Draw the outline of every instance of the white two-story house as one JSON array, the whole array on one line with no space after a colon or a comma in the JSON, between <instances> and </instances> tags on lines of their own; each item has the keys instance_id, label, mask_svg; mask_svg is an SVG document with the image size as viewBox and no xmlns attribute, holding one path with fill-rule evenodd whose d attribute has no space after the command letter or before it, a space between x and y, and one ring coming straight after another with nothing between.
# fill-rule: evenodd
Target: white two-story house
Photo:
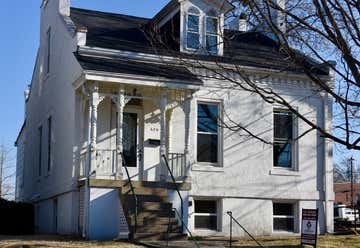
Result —
<instances>
[{"instance_id":1,"label":"white two-story house","mask_svg":"<svg viewBox=\"0 0 360 248\"><path fill-rule=\"evenodd\" d=\"M301 209L319 209L319 230L322 234L333 231L332 144L315 131L307 132L308 125L282 106L267 103L258 95L245 91L216 75L211 68L216 68L236 65L253 80L276 91L293 104L300 113L327 130L332 130L332 98L318 88L304 73L294 70L279 49L276 42L260 31L248 30L243 25L231 25L232 29L226 27L224 17L234 6L223 0L171 0L153 19L83 9L71 8L69 0L43 0L41 7L41 28L40 45L30 88L26 95L26 112L24 125L16 143L18 150L16 200L35 204L35 226L39 233L51 233L81 235L88 239L145 238L163 239L168 231L174 238L187 233L186 227L195 235L229 235L230 219L228 212L253 235L270 235L282 233L299 233ZM241 128L229 128L225 123L240 124L265 141L251 137ZM326 83L332 84L331 72L325 69L318 72ZM154 34L163 38L168 46L154 44L150 37ZM240 227L233 225L234 236L244 236L245 232Z\"/></svg>"}]
</instances>

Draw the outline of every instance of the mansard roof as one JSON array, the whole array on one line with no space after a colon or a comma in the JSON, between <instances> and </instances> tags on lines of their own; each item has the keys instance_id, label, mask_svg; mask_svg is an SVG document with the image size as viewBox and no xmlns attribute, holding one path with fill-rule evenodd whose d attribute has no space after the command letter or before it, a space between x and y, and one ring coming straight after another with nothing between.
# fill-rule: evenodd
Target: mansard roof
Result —
<instances>
[{"instance_id":1,"label":"mansard roof","mask_svg":"<svg viewBox=\"0 0 360 248\"><path fill-rule=\"evenodd\" d=\"M152 23L153 19L89 10L75 8L71 8L71 19L77 27L86 27L88 31L86 45L90 47L97 47L101 48L133 52L153 54L169 55L173 56L180 55L179 50L174 50L169 53L169 49L161 49L149 38L148 27ZM303 68L298 66L294 65L289 57L280 51L278 43L273 40L263 33L254 31L247 32L224 29L224 56L217 56L186 54L180 54L184 57L185 56L206 61L214 61L228 63L235 63L239 65L246 66L286 71L290 71L296 73L303 73ZM309 59L306 62L308 69L315 73L322 75L328 75L329 71L328 67L314 62Z\"/></svg>"}]
</instances>

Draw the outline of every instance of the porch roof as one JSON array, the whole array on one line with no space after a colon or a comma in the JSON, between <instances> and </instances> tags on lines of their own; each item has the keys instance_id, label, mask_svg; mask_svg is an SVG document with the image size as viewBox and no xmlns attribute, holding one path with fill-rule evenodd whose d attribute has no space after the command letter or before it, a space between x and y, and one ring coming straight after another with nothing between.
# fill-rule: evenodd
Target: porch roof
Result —
<instances>
[{"instance_id":1,"label":"porch roof","mask_svg":"<svg viewBox=\"0 0 360 248\"><path fill-rule=\"evenodd\" d=\"M110 74L123 74L130 75L147 77L161 81L171 81L178 84L193 85L199 86L203 84L203 82L187 69L184 66L168 65L152 63L148 63L119 58L107 57L98 57L86 55L75 53L75 57L85 72L87 71L103 73Z\"/></svg>"}]
</instances>

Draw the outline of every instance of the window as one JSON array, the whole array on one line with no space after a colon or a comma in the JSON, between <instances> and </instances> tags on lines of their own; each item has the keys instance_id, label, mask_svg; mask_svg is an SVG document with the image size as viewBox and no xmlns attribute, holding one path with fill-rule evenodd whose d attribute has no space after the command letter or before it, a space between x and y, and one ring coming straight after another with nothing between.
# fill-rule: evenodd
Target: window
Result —
<instances>
[{"instance_id":1,"label":"window","mask_svg":"<svg viewBox=\"0 0 360 248\"><path fill-rule=\"evenodd\" d=\"M195 229L204 229L217 231L218 227L218 223L217 225L218 220L217 216L218 212L217 205L217 201L205 200L195 200Z\"/></svg>"},{"instance_id":2,"label":"window","mask_svg":"<svg viewBox=\"0 0 360 248\"><path fill-rule=\"evenodd\" d=\"M209 53L213 55L216 55L218 52L218 19L215 17L207 17L206 20L206 48Z\"/></svg>"},{"instance_id":3,"label":"window","mask_svg":"<svg viewBox=\"0 0 360 248\"><path fill-rule=\"evenodd\" d=\"M38 175L41 176L42 172L42 137L43 129L41 125L38 129L38 137L39 141L38 145L39 143L38 149L39 149L38 158L39 162L38 160L39 165L38 170Z\"/></svg>"},{"instance_id":4,"label":"window","mask_svg":"<svg viewBox=\"0 0 360 248\"><path fill-rule=\"evenodd\" d=\"M51 28L49 28L46 34L46 47L45 56L44 67L44 71L47 75L50 71L50 62L51 40Z\"/></svg>"},{"instance_id":5,"label":"window","mask_svg":"<svg viewBox=\"0 0 360 248\"><path fill-rule=\"evenodd\" d=\"M212 104L198 103L198 112L197 116L198 120L197 129L197 162L217 163L219 162L218 155L219 145L218 147L219 139L218 135L219 131L218 121L219 113L219 108L218 104Z\"/></svg>"},{"instance_id":6,"label":"window","mask_svg":"<svg viewBox=\"0 0 360 248\"><path fill-rule=\"evenodd\" d=\"M191 8L190 8L188 12L189 12L187 19L187 48L196 50L200 48L200 15L200 11L193 7Z\"/></svg>"},{"instance_id":7,"label":"window","mask_svg":"<svg viewBox=\"0 0 360 248\"><path fill-rule=\"evenodd\" d=\"M51 169L51 161L52 145L52 117L49 117L48 120L48 139L47 156L47 167L48 173Z\"/></svg>"},{"instance_id":8,"label":"window","mask_svg":"<svg viewBox=\"0 0 360 248\"><path fill-rule=\"evenodd\" d=\"M293 136L293 118L292 113L288 111L276 110L274 113L274 144L273 151L274 167L292 168L292 164Z\"/></svg>"},{"instance_id":9,"label":"window","mask_svg":"<svg viewBox=\"0 0 360 248\"><path fill-rule=\"evenodd\" d=\"M273 203L273 227L274 231L279 231L294 232L294 204L288 203Z\"/></svg>"}]
</instances>

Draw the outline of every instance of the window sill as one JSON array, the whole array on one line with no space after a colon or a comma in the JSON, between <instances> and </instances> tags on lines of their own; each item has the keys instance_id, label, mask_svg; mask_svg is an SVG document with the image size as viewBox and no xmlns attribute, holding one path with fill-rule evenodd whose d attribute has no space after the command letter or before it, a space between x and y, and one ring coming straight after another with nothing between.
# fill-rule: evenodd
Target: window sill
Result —
<instances>
[{"instance_id":1,"label":"window sill","mask_svg":"<svg viewBox=\"0 0 360 248\"><path fill-rule=\"evenodd\" d=\"M224 172L224 168L222 167L217 166L219 165L205 164L196 164L192 166L192 171L196 171L209 172Z\"/></svg>"},{"instance_id":2,"label":"window sill","mask_svg":"<svg viewBox=\"0 0 360 248\"><path fill-rule=\"evenodd\" d=\"M278 231L274 230L273 233L273 235L284 236L290 236L299 235L299 233L294 231Z\"/></svg>"},{"instance_id":3,"label":"window sill","mask_svg":"<svg viewBox=\"0 0 360 248\"><path fill-rule=\"evenodd\" d=\"M208 229L194 229L194 233L196 233L196 234L201 236L202 235L219 235L219 233L222 233L216 230Z\"/></svg>"},{"instance_id":4,"label":"window sill","mask_svg":"<svg viewBox=\"0 0 360 248\"><path fill-rule=\"evenodd\" d=\"M274 168L269 171L269 175L282 176L300 176L300 172L296 170L292 169L282 168Z\"/></svg>"}]
</instances>

